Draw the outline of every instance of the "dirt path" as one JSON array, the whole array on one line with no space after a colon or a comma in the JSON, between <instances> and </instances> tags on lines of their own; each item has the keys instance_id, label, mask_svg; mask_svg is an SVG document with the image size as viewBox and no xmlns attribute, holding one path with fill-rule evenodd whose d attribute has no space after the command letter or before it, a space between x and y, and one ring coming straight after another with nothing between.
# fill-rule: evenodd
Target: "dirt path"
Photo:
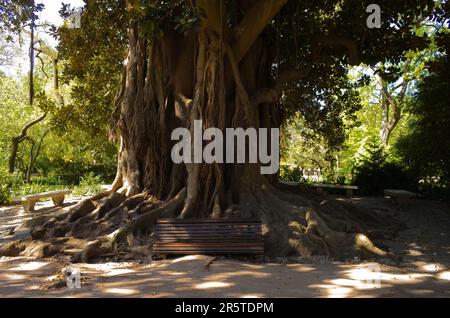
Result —
<instances>
[{"instance_id":1,"label":"dirt path","mask_svg":"<svg viewBox=\"0 0 450 318\"><path fill-rule=\"evenodd\" d=\"M393 218L402 220L409 227L394 240L378 242L405 256L401 266L391 266L374 263L346 264L315 259L311 260L311 264L296 263L291 259L289 264L282 264L283 259L276 262L252 263L220 258L215 260L207 256L190 256L171 260L123 263L77 264L81 274L81 288L69 289L61 272L69 264L55 259L39 260L24 258L0 258L0 297L7 297L450 297L450 212L447 205L429 201L418 200L402 211L393 206L389 201L381 198L354 198L354 203L363 207L372 207L384 213L391 213ZM0 219L0 240L10 239L7 229L20 223L25 216L20 216L17 208L10 208L7 212L2 208ZM51 208L45 209L40 213L52 213Z\"/></svg>"},{"instance_id":2,"label":"dirt path","mask_svg":"<svg viewBox=\"0 0 450 318\"><path fill-rule=\"evenodd\" d=\"M62 276L58 276L65 264L52 261L43 261L20 258L5 258L0 261L0 296L5 297L381 297L450 297L450 272L431 266L422 270L401 269L373 263L355 265L333 264L253 264L230 260L219 260L206 267L212 258L205 256L190 256L177 259L160 261L148 264L126 263L78 264L81 274L81 288L75 289L68 288Z\"/></svg>"}]
</instances>

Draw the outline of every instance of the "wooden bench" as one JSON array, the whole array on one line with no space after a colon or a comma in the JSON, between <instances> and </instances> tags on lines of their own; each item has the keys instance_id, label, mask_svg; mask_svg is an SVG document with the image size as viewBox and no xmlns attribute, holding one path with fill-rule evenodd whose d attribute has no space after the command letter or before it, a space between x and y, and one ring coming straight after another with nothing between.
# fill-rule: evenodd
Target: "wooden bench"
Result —
<instances>
[{"instance_id":1,"label":"wooden bench","mask_svg":"<svg viewBox=\"0 0 450 318\"><path fill-rule=\"evenodd\" d=\"M228 254L241 255L247 254L254 255L264 255L264 249L261 225L260 220L250 219L230 219L226 220L210 219L158 219L155 228L156 240L153 247L153 251L155 255L179 254L187 255L196 254L221 255L230 255Z\"/></svg>"},{"instance_id":2,"label":"wooden bench","mask_svg":"<svg viewBox=\"0 0 450 318\"><path fill-rule=\"evenodd\" d=\"M358 186L349 185L329 184L312 184L312 187L317 188L318 191L322 192L324 187L325 188L338 189L342 189L346 190L347 194L347 196L351 198L353 196L353 192L354 190L358 190Z\"/></svg>"},{"instance_id":3,"label":"wooden bench","mask_svg":"<svg viewBox=\"0 0 450 318\"><path fill-rule=\"evenodd\" d=\"M60 206L64 204L65 195L72 193L70 190L59 190L57 191L52 191L21 196L13 199L13 202L21 204L26 212L34 211L35 203L40 200L46 198L51 198L55 206Z\"/></svg>"}]
</instances>

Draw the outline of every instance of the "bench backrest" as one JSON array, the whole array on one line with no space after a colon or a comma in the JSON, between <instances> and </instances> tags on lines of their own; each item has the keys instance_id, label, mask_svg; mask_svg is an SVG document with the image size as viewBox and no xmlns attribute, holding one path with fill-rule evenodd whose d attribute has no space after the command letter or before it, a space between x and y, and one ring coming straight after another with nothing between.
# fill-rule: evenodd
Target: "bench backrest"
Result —
<instances>
[{"instance_id":1,"label":"bench backrest","mask_svg":"<svg viewBox=\"0 0 450 318\"><path fill-rule=\"evenodd\" d=\"M155 230L156 240L153 251L157 252L171 254L192 254L196 253L217 254L258 254L262 255L264 251L261 224L260 220L250 219L231 219L227 220L205 219L158 219Z\"/></svg>"}]
</instances>

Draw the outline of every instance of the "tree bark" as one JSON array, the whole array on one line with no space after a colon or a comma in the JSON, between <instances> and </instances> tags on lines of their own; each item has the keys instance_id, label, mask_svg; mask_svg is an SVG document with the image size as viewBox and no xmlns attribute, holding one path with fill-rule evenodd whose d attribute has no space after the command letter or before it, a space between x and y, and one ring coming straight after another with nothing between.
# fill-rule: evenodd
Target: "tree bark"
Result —
<instances>
[{"instance_id":1,"label":"tree bark","mask_svg":"<svg viewBox=\"0 0 450 318\"><path fill-rule=\"evenodd\" d=\"M46 112L40 116L35 119L32 120L25 125L22 129L20 134L16 136L13 137L11 141L11 149L9 159L9 165L8 163L9 171L10 173L14 173L15 169L15 165L17 156L18 149L20 144L21 143L28 138L29 138L27 134L28 129L45 119L45 118L47 114Z\"/></svg>"},{"instance_id":2,"label":"tree bark","mask_svg":"<svg viewBox=\"0 0 450 318\"><path fill-rule=\"evenodd\" d=\"M34 0L32 2L32 7L30 29L30 36L29 57L29 64L30 68L29 75L29 103L32 107L33 104L34 98L34 69L35 61L34 46L35 42L34 38L35 26L35 21L34 10L35 4Z\"/></svg>"},{"instance_id":3,"label":"tree bark","mask_svg":"<svg viewBox=\"0 0 450 318\"><path fill-rule=\"evenodd\" d=\"M392 92L390 92L387 81L383 78L381 74L377 73L376 77L381 87L381 114L380 139L383 145L388 146L391 135L401 118L401 109L400 105L405 95L408 83L409 82L403 82L401 86L401 91L398 97L393 96Z\"/></svg>"},{"instance_id":4,"label":"tree bark","mask_svg":"<svg viewBox=\"0 0 450 318\"><path fill-rule=\"evenodd\" d=\"M150 40L143 37L140 23L133 23L129 30L129 50L117 101L118 109L114 114L122 140L118 175L121 179L119 192L131 197L143 191L155 199L170 202L176 197L178 203L182 200L183 204L171 205L170 213L181 218L202 217L212 218L225 217L258 217L265 223L266 250L268 254L311 253L330 253L334 255L348 252L349 248L344 246L350 241L358 241L356 234L342 228L338 231L329 229L321 215L324 211L306 198L284 193L275 187L277 179L260 175L258 164L219 164L192 163L183 165L173 163L169 154L174 143L170 140L170 132L176 127L184 127L193 131L195 120L202 120L204 127L231 128L280 128L279 109L273 106L278 100L285 82L307 76L309 69L283 72L276 80L271 77L273 61L262 32L287 1L260 0L246 2L241 8L245 15L233 30L226 30L223 2L197 1L205 13L200 30L187 32L183 35L168 30L162 38ZM350 39L323 37L316 45L340 45L346 47L353 62L357 61L356 45ZM290 222L307 225L307 210L318 225L328 230L318 231L313 227L307 232L294 234L289 227ZM148 217L139 217L139 231L146 227L150 230L155 219L152 208L147 208ZM115 235L114 242L118 244L134 231L132 222ZM327 246L331 244L340 247L331 249ZM341 208L342 217L348 213ZM336 224L331 220L327 219L328 224Z\"/></svg>"},{"instance_id":5,"label":"tree bark","mask_svg":"<svg viewBox=\"0 0 450 318\"><path fill-rule=\"evenodd\" d=\"M319 254L334 257L349 257L356 253L384 256L389 254L375 247L365 234L369 225L359 222L363 212L347 208L305 188L288 192L281 190L276 177L261 175L259 163L197 163L175 164L171 158L172 145L171 134L174 128L183 127L193 132L195 120L202 120L204 128L215 127L223 131L227 128L280 128L282 115L276 104L284 86L272 77L273 55L263 31L287 0L262 0L235 2L242 17L234 29L224 30L226 18L222 1L196 1L206 14L198 30L191 30L182 34L169 30L161 37L149 39L145 35L145 27L138 22L131 23L128 34L129 48L111 122L111 138L119 132L121 145L119 152L117 177L111 190L92 199L98 207L94 210L75 207L60 220L48 221L46 238L55 242L55 236L74 237L79 240L89 240L89 245L73 259L85 261L103 251L120 252L141 245L152 244L152 232L155 219L162 217L201 218L259 218L263 224L265 253L270 256L305 255ZM281 82L307 75L299 71L279 75ZM347 41L334 40L327 44L324 39L319 45L349 45ZM224 148L223 153L234 150Z\"/></svg>"}]
</instances>

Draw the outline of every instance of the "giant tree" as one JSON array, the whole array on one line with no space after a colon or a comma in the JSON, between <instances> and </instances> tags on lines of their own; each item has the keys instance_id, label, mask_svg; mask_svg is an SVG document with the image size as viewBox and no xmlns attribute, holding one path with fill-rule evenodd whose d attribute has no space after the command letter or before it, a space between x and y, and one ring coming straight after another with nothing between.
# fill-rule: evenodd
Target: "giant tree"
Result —
<instances>
[{"instance_id":1,"label":"giant tree","mask_svg":"<svg viewBox=\"0 0 450 318\"><path fill-rule=\"evenodd\" d=\"M127 17L128 47L111 122L110 137L120 141L117 176L108 197L95 202L99 197L83 201L65 215L50 221L34 236L34 240L65 236L93 241L76 259L86 260L104 251L151 243L153 224L157 217L191 218L196 217L258 217L263 221L266 251L268 255L317 254L336 256L354 255L355 251L383 256L386 252L376 247L367 236L374 220L366 211L355 212L355 208L343 206L306 190L282 189L275 178L260 174L260 164L200 163L175 164L171 158L172 145L171 132L180 126L194 131L194 120L202 120L204 128L278 128L286 118L286 108L280 106L291 91L308 86L311 98L320 100L325 88L339 85L346 76L346 66L361 63L374 64L388 57L394 61L401 59L403 50L424 45L409 28L421 17L434 15L434 1L378 1L383 11L381 28L368 29L366 8L371 2L355 0L331 1L246 0L146 1L115 1L115 8ZM344 85L333 94L324 94L324 101L345 98L348 87ZM87 17L98 2L88 1L84 10ZM54 246L67 245L68 241L56 240Z\"/></svg>"}]
</instances>

